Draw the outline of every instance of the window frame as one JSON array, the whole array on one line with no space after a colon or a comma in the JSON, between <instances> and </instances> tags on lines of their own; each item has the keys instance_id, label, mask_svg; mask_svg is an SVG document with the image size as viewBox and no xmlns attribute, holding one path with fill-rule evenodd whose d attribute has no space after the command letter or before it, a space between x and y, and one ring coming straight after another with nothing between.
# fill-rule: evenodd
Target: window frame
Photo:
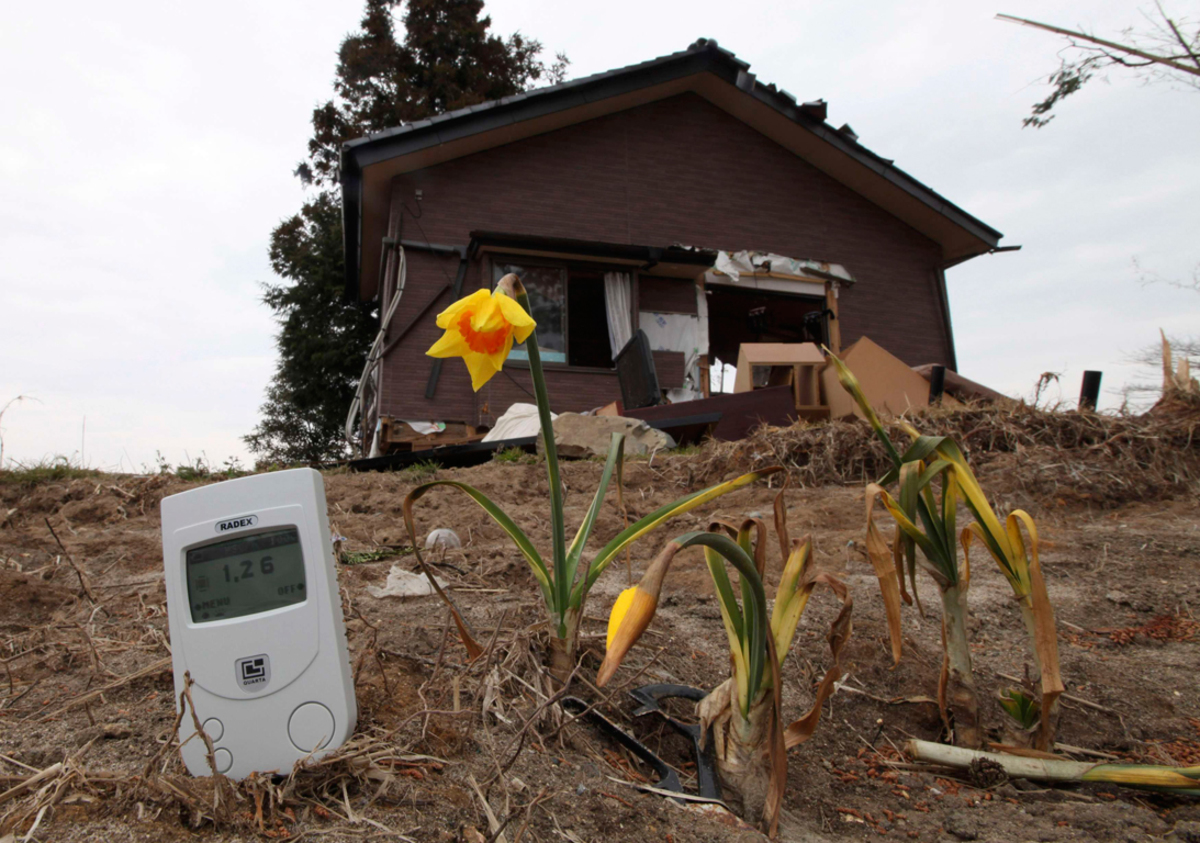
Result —
<instances>
[{"instance_id":1,"label":"window frame","mask_svg":"<svg viewBox=\"0 0 1200 843\"><path fill-rule=\"evenodd\" d=\"M490 290L494 291L499 280L496 276L497 266L518 265L524 268L543 268L556 269L562 271L562 311L563 361L543 360L543 365L548 367L557 366L572 368L580 368L570 366L569 298L570 268L564 264L547 261L523 261L503 259L498 260L493 257L489 261L487 276ZM528 365L528 358L523 359L519 358L514 359L510 357L511 363Z\"/></svg>"},{"instance_id":2,"label":"window frame","mask_svg":"<svg viewBox=\"0 0 1200 843\"><path fill-rule=\"evenodd\" d=\"M612 367L578 366L570 364L569 291L572 269L591 273L626 272L631 276L631 318L634 331L638 329L638 265L617 265L606 262L553 258L540 255L527 255L508 252L488 252L484 253L484 274L489 290L494 290L496 285L495 272L497 266L512 265L560 269L564 272L563 327L565 362L550 362L543 359L542 366L547 370L616 375L615 363ZM528 359L510 359L505 363L515 368L528 369Z\"/></svg>"}]
</instances>

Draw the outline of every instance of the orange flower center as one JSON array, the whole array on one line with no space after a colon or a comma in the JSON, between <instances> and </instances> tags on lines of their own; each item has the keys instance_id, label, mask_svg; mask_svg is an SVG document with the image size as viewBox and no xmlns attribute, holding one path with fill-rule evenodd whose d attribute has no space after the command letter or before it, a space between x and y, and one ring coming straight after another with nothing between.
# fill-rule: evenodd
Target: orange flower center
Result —
<instances>
[{"instance_id":1,"label":"orange flower center","mask_svg":"<svg viewBox=\"0 0 1200 843\"><path fill-rule=\"evenodd\" d=\"M502 327L492 331L476 331L471 325L471 313L465 313L460 317L457 328L472 351L485 354L494 354L502 351L505 343L512 330L511 326L506 323Z\"/></svg>"}]
</instances>

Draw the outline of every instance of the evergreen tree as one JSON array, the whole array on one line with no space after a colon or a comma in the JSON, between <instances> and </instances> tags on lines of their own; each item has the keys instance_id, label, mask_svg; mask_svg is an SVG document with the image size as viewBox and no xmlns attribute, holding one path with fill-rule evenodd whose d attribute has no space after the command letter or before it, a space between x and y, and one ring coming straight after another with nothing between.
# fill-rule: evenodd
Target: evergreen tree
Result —
<instances>
[{"instance_id":1,"label":"evergreen tree","mask_svg":"<svg viewBox=\"0 0 1200 843\"><path fill-rule=\"evenodd\" d=\"M321 191L298 214L280 224L272 233L270 248L271 267L285 283L266 285L263 300L274 312L280 324L277 346L279 354L276 372L268 388L260 425L245 440L252 451L268 462L316 462L341 456L345 449L341 430L367 352L378 326L373 307L344 300L344 256L340 199L334 192Z\"/></svg>"},{"instance_id":2,"label":"evergreen tree","mask_svg":"<svg viewBox=\"0 0 1200 843\"><path fill-rule=\"evenodd\" d=\"M348 453L341 431L368 350L379 325L376 306L345 300L341 199L338 183L341 147L345 141L447 111L518 93L539 81L561 82L568 60L560 54L550 67L540 62L541 44L516 33L505 39L489 34L491 18L481 16L483 0L367 0L360 30L343 39L334 85L335 98L313 110L309 156L295 171L305 184L314 184L318 193L294 216L282 222L272 233L270 251L272 266L284 283L266 285L263 299L280 323L278 364L261 409L262 421L244 440L262 462L315 462L343 457ZM396 9L404 5L404 41L396 41Z\"/></svg>"}]
</instances>

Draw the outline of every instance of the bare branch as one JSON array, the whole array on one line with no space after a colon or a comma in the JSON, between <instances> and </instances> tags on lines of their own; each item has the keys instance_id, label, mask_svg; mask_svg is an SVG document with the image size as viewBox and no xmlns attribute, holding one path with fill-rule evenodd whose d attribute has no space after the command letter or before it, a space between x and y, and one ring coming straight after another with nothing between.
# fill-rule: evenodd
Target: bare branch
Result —
<instances>
[{"instance_id":1,"label":"bare branch","mask_svg":"<svg viewBox=\"0 0 1200 843\"><path fill-rule=\"evenodd\" d=\"M997 19L1029 26L1041 29L1071 38L1076 38L1107 48L1148 60L1149 62L1166 65L1176 70L1200 77L1200 61L1197 61L1197 67L1193 68L1178 62L1169 57L1146 52L1133 46L1116 43L1078 32L1005 14L997 14ZM1181 41L1188 52L1188 57L1196 61L1197 57L1189 45L1180 37Z\"/></svg>"},{"instance_id":2,"label":"bare branch","mask_svg":"<svg viewBox=\"0 0 1200 843\"><path fill-rule=\"evenodd\" d=\"M1176 39L1199 69L1200 69L1200 57L1194 51L1192 47L1186 40L1179 30L1175 22L1165 14L1160 2L1156 0L1155 4L1161 17L1165 20Z\"/></svg>"},{"instance_id":3,"label":"bare branch","mask_svg":"<svg viewBox=\"0 0 1200 843\"><path fill-rule=\"evenodd\" d=\"M1048 31L1062 36L1069 42L1065 50L1076 51L1075 58L1063 57L1060 69L1049 75L1048 82L1054 88L1049 96L1032 107L1032 115L1022 122L1025 127L1043 128L1054 116L1046 116L1062 99L1075 93L1098 73L1112 67L1128 69L1150 81L1165 81L1184 84L1200 90L1200 27L1191 43L1183 33L1192 23L1185 19L1176 20L1167 16L1160 3L1156 0L1157 16L1141 11L1149 26L1139 33L1131 27L1122 31L1124 43L1106 40L1084 33L1005 14L996 15L998 19ZM1179 46L1184 51L1177 55Z\"/></svg>"}]
</instances>

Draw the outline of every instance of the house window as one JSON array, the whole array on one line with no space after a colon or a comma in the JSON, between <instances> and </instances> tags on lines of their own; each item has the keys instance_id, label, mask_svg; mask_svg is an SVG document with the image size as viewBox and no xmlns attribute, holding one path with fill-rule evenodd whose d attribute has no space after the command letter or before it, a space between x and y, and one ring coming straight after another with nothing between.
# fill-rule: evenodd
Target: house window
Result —
<instances>
[{"instance_id":1,"label":"house window","mask_svg":"<svg viewBox=\"0 0 1200 843\"><path fill-rule=\"evenodd\" d=\"M505 275L511 273L516 274L525 286L529 297L531 314L537 324L538 349L544 362L567 363L567 344L566 329L567 321L566 270L560 267L538 266L527 266L493 263L493 286ZM528 360L528 355L522 344L513 348L509 358L516 360Z\"/></svg>"},{"instance_id":2,"label":"house window","mask_svg":"<svg viewBox=\"0 0 1200 843\"><path fill-rule=\"evenodd\" d=\"M537 323L538 348L543 362L567 364L574 367L613 368L613 363L608 333L603 276L600 271L556 266L500 263L493 263L493 286L506 274L513 273L519 276L529 295L531 314ZM509 359L528 360L528 355L523 345L514 347Z\"/></svg>"}]
</instances>

